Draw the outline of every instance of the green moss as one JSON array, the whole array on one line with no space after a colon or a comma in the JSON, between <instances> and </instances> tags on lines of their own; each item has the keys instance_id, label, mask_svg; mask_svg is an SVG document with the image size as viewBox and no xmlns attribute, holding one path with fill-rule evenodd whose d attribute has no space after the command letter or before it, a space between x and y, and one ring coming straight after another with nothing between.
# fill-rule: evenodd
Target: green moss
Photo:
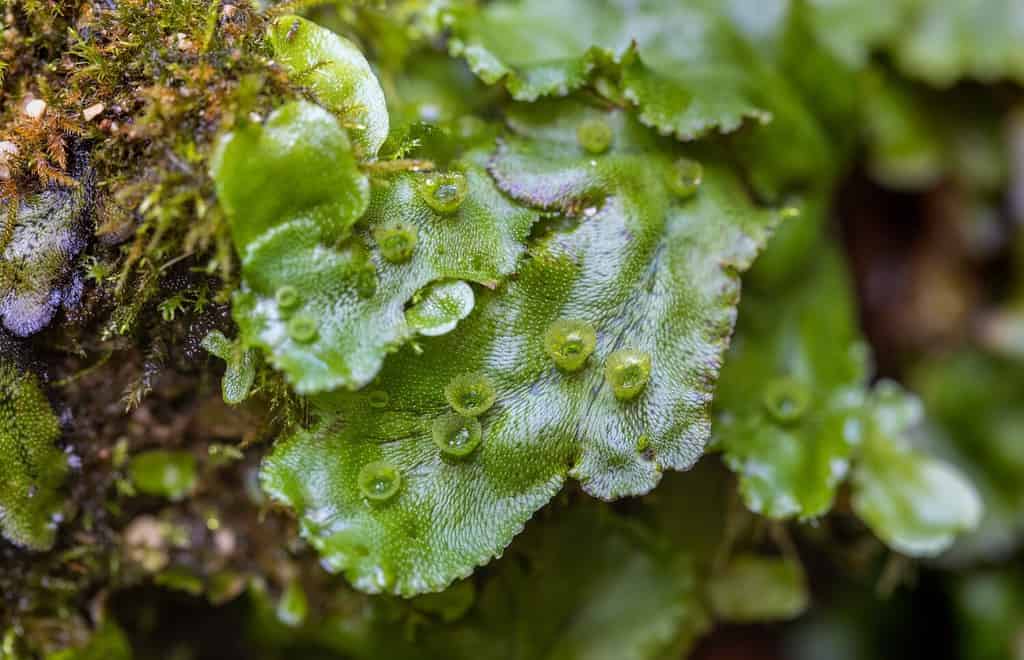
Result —
<instances>
[{"instance_id":1,"label":"green moss","mask_svg":"<svg viewBox=\"0 0 1024 660\"><path fill-rule=\"evenodd\" d=\"M67 458L54 444L60 435L59 425L34 375L20 372L9 362L4 360L0 362L0 474L4 475L0 482L0 532L11 542L37 550L49 549L53 544L64 503L60 488L68 470Z\"/></svg>"},{"instance_id":2,"label":"green moss","mask_svg":"<svg viewBox=\"0 0 1024 660\"><path fill-rule=\"evenodd\" d=\"M78 304L82 289L81 276L74 272L75 260L85 247L88 234L88 215L91 210L94 180L92 170L81 163L75 173L80 177L71 182L76 185L57 185L35 195L8 204L17 204L16 221L0 252L0 317L5 328L19 336L32 335L47 326L61 308L72 309ZM0 209L0 216L7 211Z\"/></svg>"},{"instance_id":3,"label":"green moss","mask_svg":"<svg viewBox=\"0 0 1024 660\"><path fill-rule=\"evenodd\" d=\"M225 402L231 404L239 404L248 397L256 377L258 361L258 355L254 350L242 348L240 344L230 341L220 331L215 331L206 335L202 341L203 349L225 361L226 369L222 381L222 395Z\"/></svg>"}]
</instances>

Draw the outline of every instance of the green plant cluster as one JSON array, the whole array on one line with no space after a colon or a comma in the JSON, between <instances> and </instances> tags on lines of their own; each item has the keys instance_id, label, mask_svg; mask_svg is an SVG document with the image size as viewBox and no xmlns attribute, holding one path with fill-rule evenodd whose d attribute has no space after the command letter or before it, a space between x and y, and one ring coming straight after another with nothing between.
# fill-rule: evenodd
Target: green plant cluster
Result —
<instances>
[{"instance_id":1,"label":"green plant cluster","mask_svg":"<svg viewBox=\"0 0 1024 660\"><path fill-rule=\"evenodd\" d=\"M264 3L227 0L18 0L3 10L0 198L5 206L0 271L0 659L210 657L205 637L165 644L170 605L132 606L153 592L233 613L232 652L260 658L682 658L719 625L808 621L870 637L869 617L815 604L813 565L856 575L843 589L874 581L883 593L911 580L918 566L964 569L949 580L965 648L979 657L1006 657L1024 609L1012 568L968 568L1012 556L1024 535L1021 375L1020 256L1004 217L1024 220L1024 168L1006 147L1022 137L1024 15L1014 1L841 0L422 0ZM853 219L836 228L836 201L871 215L856 187L929 202L958 245L929 243L906 259L911 293L872 316L887 264L860 257ZM997 262L1007 283L993 288L971 268ZM798 649L810 625L795 624L790 640Z\"/></svg>"}]
</instances>

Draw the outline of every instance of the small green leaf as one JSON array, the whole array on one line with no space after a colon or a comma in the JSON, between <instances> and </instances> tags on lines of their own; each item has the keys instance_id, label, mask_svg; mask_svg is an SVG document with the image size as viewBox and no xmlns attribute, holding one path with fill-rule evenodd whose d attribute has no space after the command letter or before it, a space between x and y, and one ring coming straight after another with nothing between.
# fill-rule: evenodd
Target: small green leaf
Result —
<instances>
[{"instance_id":1,"label":"small green leaf","mask_svg":"<svg viewBox=\"0 0 1024 660\"><path fill-rule=\"evenodd\" d=\"M804 572L799 562L783 558L761 557L753 555L739 555L731 559L725 569L711 577L708 587L710 604L716 616L725 621L737 623L748 623L786 620L795 618L806 610L809 602L809 595Z\"/></svg>"},{"instance_id":2,"label":"small green leaf","mask_svg":"<svg viewBox=\"0 0 1024 660\"><path fill-rule=\"evenodd\" d=\"M862 437L861 413L867 382L868 352L859 334L851 292L838 254L829 248L799 281L787 287L783 298L777 291L749 291L744 298L736 335L725 361L715 404L716 417L715 436L727 465L739 475L739 490L748 509L765 516L812 518L829 511L837 488L849 471L850 460Z\"/></svg>"},{"instance_id":3,"label":"small green leaf","mask_svg":"<svg viewBox=\"0 0 1024 660\"><path fill-rule=\"evenodd\" d=\"M151 450L132 456L128 469L132 482L139 491L146 494L160 496L173 500L180 500L192 492L198 480L196 459L192 454L184 451L158 450Z\"/></svg>"},{"instance_id":4,"label":"small green leaf","mask_svg":"<svg viewBox=\"0 0 1024 660\"><path fill-rule=\"evenodd\" d=\"M388 136L389 118L384 93L366 58L353 43L329 30L298 16L288 15L275 19L270 29L270 42L276 57L291 73L298 82L309 85L321 104L352 123L350 130L358 150L365 159L373 159Z\"/></svg>"},{"instance_id":5,"label":"small green leaf","mask_svg":"<svg viewBox=\"0 0 1024 660\"><path fill-rule=\"evenodd\" d=\"M226 361L226 369L222 381L222 396L224 401L229 404L238 404L245 400L248 396L255 379L258 356L254 350L242 348L239 344L228 339L219 331L213 331L206 335L202 341L201 346L210 353Z\"/></svg>"},{"instance_id":6,"label":"small green leaf","mask_svg":"<svg viewBox=\"0 0 1024 660\"><path fill-rule=\"evenodd\" d=\"M708 408L715 375L732 328L739 289L738 273L749 266L778 216L754 206L728 167L704 158L704 180L697 195L682 200L669 190L667 181L682 150L672 142L660 141L622 112L593 110L565 102L512 113L516 135L508 138L490 166L499 186L517 200L566 213L566 229L552 231L533 249L515 277L496 290L480 293L475 311L450 334L420 341L424 351L402 350L388 359L373 387L388 394L386 407L375 406L368 393L339 391L313 398L322 423L279 442L261 470L264 489L300 514L304 534L334 570L342 571L359 589L409 595L438 590L499 553L534 512L559 490L567 476L578 478L586 491L605 500L649 492L665 470L686 470L702 454L709 430ZM484 437L472 455L457 461L449 460L433 441L434 420L452 413L444 389L453 379L467 373L483 374L493 385L497 401L479 417ZM583 319L594 325L598 342L586 368L568 374L558 368L546 353L545 334L553 321L564 318ZM632 400L620 401L604 381L604 363L614 351L627 345L651 356L649 382ZM402 474L403 489L383 506L366 507L355 479L363 466L384 459ZM611 149L594 157L576 143L576 126L587 118L601 118L616 130Z\"/></svg>"},{"instance_id":7,"label":"small green leaf","mask_svg":"<svg viewBox=\"0 0 1024 660\"><path fill-rule=\"evenodd\" d=\"M308 224L318 234L337 240L347 235L351 227L365 213L369 200L369 182L358 168L345 132L328 112L307 102L292 102L274 111L263 124L251 123L238 127L220 140L211 162L211 169L220 203L228 215L235 246L241 256L244 275L253 252L293 223Z\"/></svg>"},{"instance_id":8,"label":"small green leaf","mask_svg":"<svg viewBox=\"0 0 1024 660\"><path fill-rule=\"evenodd\" d=\"M59 424L34 375L21 372L5 359L0 361L0 476L0 531L8 541L35 550L47 550L53 545L58 521L63 504L59 491L68 470L67 458L54 444L61 434Z\"/></svg>"},{"instance_id":9,"label":"small green leaf","mask_svg":"<svg viewBox=\"0 0 1024 660\"><path fill-rule=\"evenodd\" d=\"M913 556L934 556L947 549L959 534L974 529L981 519L982 503L972 484L954 466L913 449L907 442L905 433L921 421L921 403L892 383L881 383L875 390L861 457L853 473L852 507L882 541L897 551Z\"/></svg>"},{"instance_id":10,"label":"small green leaf","mask_svg":"<svg viewBox=\"0 0 1024 660\"><path fill-rule=\"evenodd\" d=\"M425 336L436 336L444 334L454 329L457 323L468 316L475 304L475 298L472 288L464 282L457 280L433 284L415 298L416 302L405 313L405 319L412 331Z\"/></svg>"}]
</instances>

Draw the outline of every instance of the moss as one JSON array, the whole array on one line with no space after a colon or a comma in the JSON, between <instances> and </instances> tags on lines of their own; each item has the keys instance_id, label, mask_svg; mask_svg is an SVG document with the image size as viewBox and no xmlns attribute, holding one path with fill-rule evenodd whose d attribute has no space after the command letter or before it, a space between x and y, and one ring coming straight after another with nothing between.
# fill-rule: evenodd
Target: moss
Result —
<instances>
[{"instance_id":1,"label":"moss","mask_svg":"<svg viewBox=\"0 0 1024 660\"><path fill-rule=\"evenodd\" d=\"M51 184L43 191L29 197L7 200L6 207L13 210L15 218L0 253L0 318L8 331L20 336L33 334L49 324L59 308L72 309L82 294L82 277L73 270L74 261L85 247L88 234L87 219L92 207L93 172L85 163L85 154L79 153L66 183Z\"/></svg>"},{"instance_id":2,"label":"moss","mask_svg":"<svg viewBox=\"0 0 1024 660\"><path fill-rule=\"evenodd\" d=\"M206 0L121 0L116 3L34 0L9 3L5 16L0 58L5 64L0 115L0 142L11 145L0 157L8 177L0 176L0 198L22 200L8 208L27 205L46 185L73 187L78 179L69 155L77 141L90 146L96 187L102 194L93 219L101 246L91 254L91 272L101 272L95 283L113 295L98 299L112 315L111 334L124 334L135 330L141 308L160 292L156 284L169 265L183 260L220 278L222 300L233 287L233 257L226 224L219 210L206 165L216 134L252 113L262 114L300 91L269 58L265 38L270 19L247 3L210 2ZM45 104L45 112L38 119L26 113L25 102L32 98Z\"/></svg>"},{"instance_id":3,"label":"moss","mask_svg":"<svg viewBox=\"0 0 1024 660\"><path fill-rule=\"evenodd\" d=\"M19 545L34 549L47 549L53 545L63 500L58 490L68 470L66 457L54 444L60 434L58 423L33 375L19 372L10 362L4 361L0 363L0 472L4 477L0 482L0 531L6 539Z\"/></svg>"}]
</instances>

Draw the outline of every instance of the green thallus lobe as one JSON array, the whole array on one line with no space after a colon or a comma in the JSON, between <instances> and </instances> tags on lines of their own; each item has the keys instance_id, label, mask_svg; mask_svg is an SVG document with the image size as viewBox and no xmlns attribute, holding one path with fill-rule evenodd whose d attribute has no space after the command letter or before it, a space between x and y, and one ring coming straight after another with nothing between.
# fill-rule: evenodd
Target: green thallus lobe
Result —
<instances>
[{"instance_id":1,"label":"green thallus lobe","mask_svg":"<svg viewBox=\"0 0 1024 660\"><path fill-rule=\"evenodd\" d=\"M560 319L553 322L545 333L544 342L545 351L558 367L567 371L576 371L582 367L596 346L596 333L593 325L585 321L573 319Z\"/></svg>"},{"instance_id":2,"label":"green thallus lobe","mask_svg":"<svg viewBox=\"0 0 1024 660\"><path fill-rule=\"evenodd\" d=\"M651 367L651 357L649 353L629 348L623 348L615 351L607 358L605 370L605 377L616 398L623 400L633 399L643 391L650 377Z\"/></svg>"},{"instance_id":3,"label":"green thallus lobe","mask_svg":"<svg viewBox=\"0 0 1024 660\"><path fill-rule=\"evenodd\" d=\"M360 492L366 499L382 502L390 499L397 493L400 488L402 480L401 475L395 467L384 461L375 461L362 466L357 478L357 485Z\"/></svg>"},{"instance_id":4,"label":"green thallus lobe","mask_svg":"<svg viewBox=\"0 0 1024 660\"><path fill-rule=\"evenodd\" d=\"M445 388L444 393L448 402L456 412L468 417L475 417L487 411L494 404L496 397L496 391L488 377L481 373L468 373L454 377Z\"/></svg>"},{"instance_id":5,"label":"green thallus lobe","mask_svg":"<svg viewBox=\"0 0 1024 660\"><path fill-rule=\"evenodd\" d=\"M420 183L419 192L424 202L439 214L447 215L456 212L463 202L468 192L468 183L465 175L459 172L451 172L447 173L437 173L429 175Z\"/></svg>"}]
</instances>

